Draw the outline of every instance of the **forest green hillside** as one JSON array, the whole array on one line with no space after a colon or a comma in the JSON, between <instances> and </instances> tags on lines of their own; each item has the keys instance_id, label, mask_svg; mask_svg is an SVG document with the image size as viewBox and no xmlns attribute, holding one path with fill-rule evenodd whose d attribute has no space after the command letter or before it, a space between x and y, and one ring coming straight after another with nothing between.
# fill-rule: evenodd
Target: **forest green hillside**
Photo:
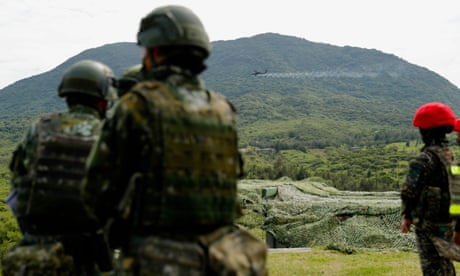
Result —
<instances>
[{"instance_id":1,"label":"forest green hillside","mask_svg":"<svg viewBox=\"0 0 460 276\"><path fill-rule=\"evenodd\" d=\"M314 148L345 144L354 146L412 140L417 135L411 126L411 119L416 108L425 102L434 101L447 102L457 109L459 102L459 89L437 74L425 68L411 64L396 56L373 49L365 49L353 47L339 47L327 44L310 42L304 39L270 33L231 41L218 41L213 44L215 50L209 64L210 70L205 73L209 86L218 88L231 99L239 109L242 144L260 147L273 147L288 149ZM264 71L266 68L268 73L255 76L251 75L253 70Z\"/></svg>"},{"instance_id":2,"label":"forest green hillside","mask_svg":"<svg viewBox=\"0 0 460 276\"><path fill-rule=\"evenodd\" d=\"M65 109L65 102L57 96L57 88L66 69L75 62L85 59L95 59L110 65L114 72L118 76L125 69L135 63L139 63L141 53L139 48L136 44L130 43L116 43L114 44L104 45L100 47L86 50L75 56L70 58L55 68L47 72L18 81L0 90L0 106L2 111L0 115L0 119L10 120L35 118L38 114Z\"/></svg>"},{"instance_id":3,"label":"forest green hillside","mask_svg":"<svg viewBox=\"0 0 460 276\"><path fill-rule=\"evenodd\" d=\"M411 124L414 111L421 104L431 101L440 101L450 104L456 113L460 115L460 90L441 76L426 68L409 63L397 56L376 50L347 46L343 47L309 41L301 38L272 33L267 33L248 37L226 41L216 41L212 43L212 53L207 62L208 68L202 76L209 87L226 95L237 108L240 145L244 152L247 178L275 179L282 176L298 179L317 176L321 177L336 188L356 190L397 190L404 179L408 159L414 156L419 148L417 141L419 134ZM105 45L85 51L68 59L51 71L18 81L0 90L0 147L5 161L32 121L41 113L65 109L64 101L56 96L56 89L66 68L78 60L93 59L101 61L111 66L118 77L124 69L140 62L142 51L136 44L124 42ZM393 144L408 145L404 150L398 146L394 151ZM254 70L267 73L254 75Z\"/></svg>"},{"instance_id":4,"label":"forest green hillside","mask_svg":"<svg viewBox=\"0 0 460 276\"><path fill-rule=\"evenodd\" d=\"M291 246L322 246L346 250L371 243L378 248L394 247L413 248L413 237L398 234L399 212L398 191L407 173L408 163L418 152L421 147L417 131L411 125L412 116L417 106L430 101L441 101L449 104L460 115L460 90L441 76L426 68L409 63L399 57L377 50L312 42L301 38L272 33L266 33L234 40L213 42L213 50L203 77L209 87L226 95L237 108L239 115L239 137L245 163L246 177L240 183L241 197L247 212L240 223L270 233L282 243ZM87 50L69 59L50 71L18 81L0 90L0 197L4 198L9 191L9 172L7 167L13 150L28 126L39 114L65 109L64 101L56 96L56 89L65 69L78 60L95 59L110 65L118 77L127 67L140 63L142 50L133 43L114 43ZM21 236L5 203L0 205L0 255ZM277 197L266 200L260 197L262 189L277 187ZM268 73L253 75L254 70ZM459 147L453 147L458 158ZM276 183L264 179L277 179ZM327 233L342 241L334 240ZM375 235L365 235L374 231Z\"/></svg>"},{"instance_id":5,"label":"forest green hillside","mask_svg":"<svg viewBox=\"0 0 460 276\"><path fill-rule=\"evenodd\" d=\"M442 77L426 68L411 64L396 56L373 49L366 49L346 46L342 47L309 41L301 38L272 33L258 35L234 40L213 42L212 54L207 63L208 67L203 76L209 87L226 95L238 108L241 145L285 149L320 148L345 144L353 146L405 141L415 138L417 134L411 126L411 119L416 106L429 101L442 101L450 104L456 109L460 108L460 90ZM87 50L67 60L52 70L17 82L0 90L0 122L2 126L0 137L17 137L17 133L39 113L64 109L64 102L56 96L56 88L64 71L70 64L82 59L95 59L107 63L117 75L130 66L140 62L141 49L133 43L114 43ZM254 70L261 71L267 70L266 74L252 75Z\"/></svg>"}]
</instances>

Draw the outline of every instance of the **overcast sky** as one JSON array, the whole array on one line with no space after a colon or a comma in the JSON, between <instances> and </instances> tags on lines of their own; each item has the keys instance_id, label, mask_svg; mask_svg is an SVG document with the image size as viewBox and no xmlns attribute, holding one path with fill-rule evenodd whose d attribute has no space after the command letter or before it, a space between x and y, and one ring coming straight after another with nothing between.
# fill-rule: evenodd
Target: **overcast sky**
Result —
<instances>
[{"instance_id":1,"label":"overcast sky","mask_svg":"<svg viewBox=\"0 0 460 276\"><path fill-rule=\"evenodd\" d=\"M352 46L373 49L396 55L411 63L428 68L446 78L460 88L460 0L294 0L272 1L262 0L202 1L88 0L0 0L0 88L24 78L51 70L69 58L87 49L101 46L108 43L123 42L134 42L140 19L157 6L168 4L180 4L191 8L202 20L210 36L211 41L222 40L230 40L270 32L301 37L314 42L320 42L340 46Z\"/></svg>"}]
</instances>

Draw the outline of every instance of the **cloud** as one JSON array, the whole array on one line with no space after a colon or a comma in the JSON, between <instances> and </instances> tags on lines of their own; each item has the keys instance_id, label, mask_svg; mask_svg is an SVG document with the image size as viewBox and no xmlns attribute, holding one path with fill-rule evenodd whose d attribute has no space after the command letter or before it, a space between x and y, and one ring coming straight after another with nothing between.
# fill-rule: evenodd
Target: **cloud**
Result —
<instances>
[{"instance_id":1,"label":"cloud","mask_svg":"<svg viewBox=\"0 0 460 276\"><path fill-rule=\"evenodd\" d=\"M200 16L209 34L212 41L236 39L266 32L272 32L300 37L316 42L321 42L341 46L351 46L376 49L396 55L412 63L426 67L440 74L460 86L460 76L458 72L460 57L458 50L460 43L460 2L453 0L434 1L428 0L394 0L380 1L356 0L324 0L320 1L305 0L300 7L297 0L271 1L198 1L176 0L175 3L188 6ZM0 36L2 40L0 47L2 63L0 67L0 88L19 79L49 70L81 51L108 43L129 41L134 43L140 19L155 7L172 3L166 0L146 1L100 0L59 1L55 0L0 0Z\"/></svg>"},{"instance_id":2,"label":"cloud","mask_svg":"<svg viewBox=\"0 0 460 276\"><path fill-rule=\"evenodd\" d=\"M138 20L133 21L134 17L130 14L130 19L123 18L132 9L119 9L110 5L111 1L96 1L82 0L76 1L28 0L3 1L0 11L0 35L2 39L0 46L0 52L4 58L0 67L0 88L17 80L50 70L72 56L89 48L100 46L107 43L126 41L134 41Z\"/></svg>"}]
</instances>

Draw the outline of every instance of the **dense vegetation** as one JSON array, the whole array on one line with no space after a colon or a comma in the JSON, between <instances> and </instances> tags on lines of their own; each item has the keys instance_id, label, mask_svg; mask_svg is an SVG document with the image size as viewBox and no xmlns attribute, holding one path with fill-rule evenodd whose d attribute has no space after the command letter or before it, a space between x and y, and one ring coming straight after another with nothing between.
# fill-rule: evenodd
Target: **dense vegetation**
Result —
<instances>
[{"instance_id":1,"label":"dense vegetation","mask_svg":"<svg viewBox=\"0 0 460 276\"><path fill-rule=\"evenodd\" d=\"M9 185L10 174L7 168L7 164L10 157L13 147L11 143L2 143L2 145L0 148L0 198L1 202L0 205L0 256L1 258L8 248L9 248L19 240L21 236L18 227L14 218L11 212L8 207L3 201L6 197L10 190Z\"/></svg>"},{"instance_id":2,"label":"dense vegetation","mask_svg":"<svg viewBox=\"0 0 460 276\"><path fill-rule=\"evenodd\" d=\"M244 154L246 179L277 179L285 175L295 180L316 177L340 190L396 191L404 180L408 161L417 154L419 148L417 131L411 126L411 119L415 110L420 104L431 101L447 102L460 115L460 90L445 79L428 69L411 64L393 55L384 53L377 50L352 47L341 47L308 41L300 38L268 33L236 40L213 42L213 51L203 77L208 86L226 95L238 110L240 145ZM112 67L116 75L132 65L140 62L141 50L133 43L115 43L87 50L69 59L49 72L18 81L0 91L0 198L4 198L8 192L9 175L7 165L13 149L32 120L42 113L65 109L64 101L56 96L56 88L65 69L77 60L86 59L100 60ZM19 237L17 228L5 204L0 204L0 253ZM253 70L266 70L267 74L257 76L251 75Z\"/></svg>"},{"instance_id":3,"label":"dense vegetation","mask_svg":"<svg viewBox=\"0 0 460 276\"><path fill-rule=\"evenodd\" d=\"M422 145L415 141L403 143L394 143L386 145L363 147L350 147L346 146L332 147L327 147L323 149L312 149L304 151L294 150L277 150L273 148L259 148L249 147L244 149L246 178L255 179L276 179L286 175L295 181L311 177L319 177L331 185L341 190L384 191L398 191L406 176L409 161L415 157Z\"/></svg>"},{"instance_id":4,"label":"dense vegetation","mask_svg":"<svg viewBox=\"0 0 460 276\"><path fill-rule=\"evenodd\" d=\"M338 188L357 189L396 189L402 178L402 170L409 155L400 147L387 147L393 143L407 144L418 139L418 133L410 124L416 106L429 101L449 102L454 109L460 108L460 90L438 75L425 68L411 64L393 55L376 50L353 47L340 47L272 33L267 33L247 38L213 42L213 52L207 63L208 67L203 76L208 86L226 95L235 105L239 114L239 126L240 146L244 149L247 159L246 169L248 178L274 179L282 175L287 175L295 179L311 176L320 176ZM64 101L56 96L56 88L64 71L70 64L82 59L95 59L106 63L112 67L117 75L130 66L140 62L140 48L133 43L115 43L87 50L69 59L49 72L16 82L0 91L0 147L18 141L31 120L41 113L65 109ZM255 76L251 74L254 70L268 69L266 74Z\"/></svg>"},{"instance_id":5,"label":"dense vegetation","mask_svg":"<svg viewBox=\"0 0 460 276\"><path fill-rule=\"evenodd\" d=\"M213 43L213 51L207 63L209 67L202 76L209 87L223 93L235 104L240 116L241 141L243 146L250 145L254 146L280 143L286 147L311 147L347 144L352 146L399 141L414 137L410 124L414 109L424 102L437 100L448 103L460 114L460 96L459 89L437 74L425 68L411 64L393 55L374 50L351 47L342 47L312 42L299 38L269 33L230 41L218 41ZM65 69L77 60L86 59L95 59L106 63L112 67L117 75L130 66L139 63L141 51L134 43L115 43L87 50L69 59L49 72L16 82L0 91L0 119L32 118L41 113L65 108L62 100L56 97L56 88ZM269 70L266 75L253 76L251 71L265 69Z\"/></svg>"},{"instance_id":6,"label":"dense vegetation","mask_svg":"<svg viewBox=\"0 0 460 276\"><path fill-rule=\"evenodd\" d=\"M430 101L440 101L448 103L460 114L460 90L439 75L425 68L411 64L393 55L376 50L353 47L340 47L272 33L268 33L230 41L213 41L213 51L203 77L208 86L226 95L237 108L239 116L239 131L240 145L245 154L247 178L275 179L284 175L296 179L314 176L321 177L337 188L356 190L396 190L403 179L408 159L417 152L418 133L411 125L411 119L415 110L420 104ZM87 50L69 59L49 72L16 82L0 91L0 148L18 141L31 121L40 113L65 109L64 101L56 96L56 88L64 71L70 64L82 59L95 59L106 63L112 67L117 75L130 66L140 62L141 49L133 43L115 43ZM255 76L251 74L254 70L266 70L266 74Z\"/></svg>"}]
</instances>

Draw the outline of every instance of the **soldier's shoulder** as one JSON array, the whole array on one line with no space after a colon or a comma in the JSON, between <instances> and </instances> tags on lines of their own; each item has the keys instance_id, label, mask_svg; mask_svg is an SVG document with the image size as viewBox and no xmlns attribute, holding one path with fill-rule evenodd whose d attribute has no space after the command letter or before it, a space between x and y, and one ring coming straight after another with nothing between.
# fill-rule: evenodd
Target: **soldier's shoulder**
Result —
<instances>
[{"instance_id":1,"label":"soldier's shoulder","mask_svg":"<svg viewBox=\"0 0 460 276\"><path fill-rule=\"evenodd\" d=\"M136 85L129 91L122 96L118 101L115 107L114 114L112 115L119 119L129 114L141 112L148 107L148 100L150 88L150 83L143 82Z\"/></svg>"},{"instance_id":2,"label":"soldier's shoulder","mask_svg":"<svg viewBox=\"0 0 460 276\"><path fill-rule=\"evenodd\" d=\"M160 81L154 80L145 80L137 83L132 89L134 91L139 91L164 89L168 87L169 86L165 83Z\"/></svg>"},{"instance_id":3,"label":"soldier's shoulder","mask_svg":"<svg viewBox=\"0 0 460 276\"><path fill-rule=\"evenodd\" d=\"M36 119L31 125L31 128L35 134L39 129L48 128L52 125L54 126L55 125L59 124L59 123L61 119L61 113L55 112L51 113L46 113L39 115Z\"/></svg>"},{"instance_id":4,"label":"soldier's shoulder","mask_svg":"<svg viewBox=\"0 0 460 276\"><path fill-rule=\"evenodd\" d=\"M58 114L59 118L55 121L58 121L62 128L66 128L66 127L82 125L82 127L87 127L91 126L95 127L100 124L102 124L103 120L100 115L96 112L87 112L83 111L79 111L67 112L63 112Z\"/></svg>"},{"instance_id":5,"label":"soldier's shoulder","mask_svg":"<svg viewBox=\"0 0 460 276\"><path fill-rule=\"evenodd\" d=\"M44 113L38 116L36 122L41 122L48 121L53 119L57 119L63 114L59 112L50 112L48 113Z\"/></svg>"},{"instance_id":6,"label":"soldier's shoulder","mask_svg":"<svg viewBox=\"0 0 460 276\"><path fill-rule=\"evenodd\" d=\"M168 90L168 86L164 83L159 81L153 80L147 80L139 82L135 85L135 87L134 85L128 93L124 94L120 100L131 101L135 101L139 99L140 98L145 98L146 96L147 95L153 91L163 91Z\"/></svg>"},{"instance_id":7,"label":"soldier's shoulder","mask_svg":"<svg viewBox=\"0 0 460 276\"><path fill-rule=\"evenodd\" d=\"M233 112L236 112L236 108L232 102L223 94L214 90L207 89L207 91L209 94L212 100L215 100L222 101L228 104L230 108Z\"/></svg>"},{"instance_id":8,"label":"soldier's shoulder","mask_svg":"<svg viewBox=\"0 0 460 276\"><path fill-rule=\"evenodd\" d=\"M437 161L438 163L439 159L436 154L436 153L429 149L424 149L424 150L420 152L419 156L416 158L415 162L420 163L426 166L433 166Z\"/></svg>"}]
</instances>

